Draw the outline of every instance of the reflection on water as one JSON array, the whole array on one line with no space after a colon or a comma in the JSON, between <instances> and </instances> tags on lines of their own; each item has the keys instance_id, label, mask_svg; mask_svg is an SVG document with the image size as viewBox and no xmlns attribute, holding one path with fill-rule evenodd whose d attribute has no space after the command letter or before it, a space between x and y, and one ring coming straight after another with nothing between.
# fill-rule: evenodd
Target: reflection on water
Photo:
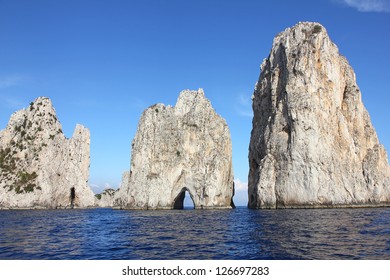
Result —
<instances>
[{"instance_id":1,"label":"reflection on water","mask_svg":"<svg viewBox=\"0 0 390 280\"><path fill-rule=\"evenodd\" d=\"M0 211L0 259L390 259L390 209L343 209L291 210L250 210L243 207L232 210L202 210L152 211L117 211L109 209L75 210Z\"/></svg>"}]
</instances>

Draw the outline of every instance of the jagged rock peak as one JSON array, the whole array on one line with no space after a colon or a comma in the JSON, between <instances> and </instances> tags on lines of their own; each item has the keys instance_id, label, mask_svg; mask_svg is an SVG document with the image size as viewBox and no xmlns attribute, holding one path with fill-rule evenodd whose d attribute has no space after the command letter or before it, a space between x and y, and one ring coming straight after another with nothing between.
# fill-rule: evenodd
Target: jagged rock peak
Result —
<instances>
[{"instance_id":1,"label":"jagged rock peak","mask_svg":"<svg viewBox=\"0 0 390 280\"><path fill-rule=\"evenodd\" d=\"M269 57L262 62L260 76L255 88L253 99L254 118L249 151L250 170L248 180L249 208L301 207L343 207L388 205L390 201L390 171L385 149L379 142L368 113L362 102L360 90L356 83L355 73L344 57L340 55L338 49L329 37L325 28L318 23L302 22L276 35Z\"/></svg>"},{"instance_id":2,"label":"jagged rock peak","mask_svg":"<svg viewBox=\"0 0 390 280\"><path fill-rule=\"evenodd\" d=\"M14 129L16 134L20 133L22 128L27 129L31 132L35 133L40 132L39 135L40 137L49 133L56 132L56 134L62 134L62 127L60 123L57 119L55 110L50 99L46 97L39 97L26 108L18 111L13 114L12 115L6 129L11 133Z\"/></svg>"},{"instance_id":3,"label":"jagged rock peak","mask_svg":"<svg viewBox=\"0 0 390 280\"><path fill-rule=\"evenodd\" d=\"M282 42L284 43L286 48L296 46L313 42L315 38L319 36L323 38L327 38L326 43L331 43L329 36L325 27L317 22L300 22L292 27L287 28L276 36L273 41L273 48ZM314 47L316 45L311 45Z\"/></svg>"},{"instance_id":4,"label":"jagged rock peak","mask_svg":"<svg viewBox=\"0 0 390 280\"><path fill-rule=\"evenodd\" d=\"M90 137L89 130L81 125L77 125L72 138L68 139L64 136L61 125L57 118L55 110L49 98L45 97L39 97L26 108L16 112L12 115L6 128L0 132L0 208L52 208L85 207L94 206L94 196L87 184L89 173L89 166L90 158L89 153Z\"/></svg>"},{"instance_id":5,"label":"jagged rock peak","mask_svg":"<svg viewBox=\"0 0 390 280\"><path fill-rule=\"evenodd\" d=\"M130 172L125 172L120 189L115 195L116 206L120 208L141 209L175 209L183 207L183 201L186 190L190 195L196 208L229 208L234 207L232 200L234 194L231 141L230 134L226 121L215 112L210 102L204 95L203 89L196 91L185 90L181 92L174 107L157 104L150 107L144 111L140 119L137 132L132 143L132 152Z\"/></svg>"}]
</instances>

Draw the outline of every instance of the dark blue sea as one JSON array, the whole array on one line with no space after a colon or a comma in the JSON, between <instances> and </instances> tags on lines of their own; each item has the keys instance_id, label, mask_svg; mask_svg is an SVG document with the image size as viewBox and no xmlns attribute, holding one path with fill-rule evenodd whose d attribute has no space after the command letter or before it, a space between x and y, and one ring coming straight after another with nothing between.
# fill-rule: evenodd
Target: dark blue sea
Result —
<instances>
[{"instance_id":1,"label":"dark blue sea","mask_svg":"<svg viewBox=\"0 0 390 280\"><path fill-rule=\"evenodd\" d=\"M369 209L251 210L243 207L232 210L176 210L154 211L123 211L107 209L73 210L18 210L0 211L0 259L18 259L25 260L58 259L62 260L77 259L102 259L106 260L121 259L209 259L213 260L230 259L323 259L390 259L390 208Z\"/></svg>"}]
</instances>

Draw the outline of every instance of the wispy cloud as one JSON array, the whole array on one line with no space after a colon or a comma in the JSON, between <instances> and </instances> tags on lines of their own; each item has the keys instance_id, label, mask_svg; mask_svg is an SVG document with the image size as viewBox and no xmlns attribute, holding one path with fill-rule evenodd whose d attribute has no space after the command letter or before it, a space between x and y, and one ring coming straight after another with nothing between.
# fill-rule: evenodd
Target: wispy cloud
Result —
<instances>
[{"instance_id":1,"label":"wispy cloud","mask_svg":"<svg viewBox=\"0 0 390 280\"><path fill-rule=\"evenodd\" d=\"M104 189L104 188L98 185L94 184L89 184L89 186L91 189L95 194L102 193Z\"/></svg>"},{"instance_id":2,"label":"wispy cloud","mask_svg":"<svg viewBox=\"0 0 390 280\"><path fill-rule=\"evenodd\" d=\"M22 100L22 99L15 97L7 97L3 99L3 102L5 102L6 106L12 109L18 110L16 109L21 109L26 105Z\"/></svg>"},{"instance_id":3,"label":"wispy cloud","mask_svg":"<svg viewBox=\"0 0 390 280\"><path fill-rule=\"evenodd\" d=\"M250 96L242 94L241 93L238 97L236 108L237 113L242 116L247 117L253 117L252 105L250 104L252 103L251 98Z\"/></svg>"},{"instance_id":4,"label":"wispy cloud","mask_svg":"<svg viewBox=\"0 0 390 280\"><path fill-rule=\"evenodd\" d=\"M357 9L358 11L363 12L390 12L390 0L341 0L342 2L343 3L349 6Z\"/></svg>"},{"instance_id":5,"label":"wispy cloud","mask_svg":"<svg viewBox=\"0 0 390 280\"><path fill-rule=\"evenodd\" d=\"M102 193L103 191L110 188L114 189L118 189L114 187L109 183L105 183L104 186L99 185L95 184L91 184L89 185L93 192L96 194Z\"/></svg>"},{"instance_id":6,"label":"wispy cloud","mask_svg":"<svg viewBox=\"0 0 390 280\"><path fill-rule=\"evenodd\" d=\"M7 88L20 85L27 81L28 79L27 77L19 75L10 75L6 76L0 76L0 89L5 88Z\"/></svg>"},{"instance_id":7,"label":"wispy cloud","mask_svg":"<svg viewBox=\"0 0 390 280\"><path fill-rule=\"evenodd\" d=\"M248 183L247 182L243 182L238 178L234 180L235 186L235 190L238 191L247 191L248 187Z\"/></svg>"},{"instance_id":8,"label":"wispy cloud","mask_svg":"<svg viewBox=\"0 0 390 280\"><path fill-rule=\"evenodd\" d=\"M246 206L248 202L248 184L247 182L243 182L239 179L237 177L234 181L235 185L235 194L233 199L236 206Z\"/></svg>"},{"instance_id":9,"label":"wispy cloud","mask_svg":"<svg viewBox=\"0 0 390 280\"><path fill-rule=\"evenodd\" d=\"M0 100L5 107L12 109L20 109L25 105L23 101L24 99L20 94L16 94L6 93L7 89L14 87L20 86L26 83L31 81L31 78L25 75L15 74L10 74L8 75L4 75L0 76Z\"/></svg>"}]
</instances>

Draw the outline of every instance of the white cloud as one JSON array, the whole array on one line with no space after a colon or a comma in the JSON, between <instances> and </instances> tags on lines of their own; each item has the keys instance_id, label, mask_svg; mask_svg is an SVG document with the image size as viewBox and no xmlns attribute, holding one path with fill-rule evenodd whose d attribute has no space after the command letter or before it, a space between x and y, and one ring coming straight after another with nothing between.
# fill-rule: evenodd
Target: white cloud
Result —
<instances>
[{"instance_id":1,"label":"white cloud","mask_svg":"<svg viewBox=\"0 0 390 280\"><path fill-rule=\"evenodd\" d=\"M236 106L236 110L239 115L246 117L253 117L252 105L252 101L250 97L251 96L243 95L245 94L240 94L238 97L238 101Z\"/></svg>"},{"instance_id":2,"label":"white cloud","mask_svg":"<svg viewBox=\"0 0 390 280\"><path fill-rule=\"evenodd\" d=\"M103 192L104 188L103 188L98 185L95 184L91 184L89 185L92 191L96 194L101 193Z\"/></svg>"},{"instance_id":3,"label":"white cloud","mask_svg":"<svg viewBox=\"0 0 390 280\"><path fill-rule=\"evenodd\" d=\"M4 97L0 99L5 103L7 107L13 109L18 110L22 108L26 105L23 101L22 99L19 99L15 97Z\"/></svg>"},{"instance_id":4,"label":"white cloud","mask_svg":"<svg viewBox=\"0 0 390 280\"><path fill-rule=\"evenodd\" d=\"M349 6L357 9L358 11L363 12L390 12L390 0L342 0L343 3Z\"/></svg>"},{"instance_id":5,"label":"white cloud","mask_svg":"<svg viewBox=\"0 0 390 280\"><path fill-rule=\"evenodd\" d=\"M110 184L110 183L105 183L104 188L105 189L117 189Z\"/></svg>"},{"instance_id":6,"label":"white cloud","mask_svg":"<svg viewBox=\"0 0 390 280\"><path fill-rule=\"evenodd\" d=\"M99 194L103 192L104 190L109 189L118 189L116 188L111 186L111 184L107 183L105 183L104 186L102 186L95 184L91 184L89 185L92 190L95 194Z\"/></svg>"},{"instance_id":7,"label":"white cloud","mask_svg":"<svg viewBox=\"0 0 390 280\"><path fill-rule=\"evenodd\" d=\"M236 206L246 206L248 203L248 186L247 182L243 182L239 179L238 178L234 180L235 186L235 194L233 200Z\"/></svg>"},{"instance_id":8,"label":"white cloud","mask_svg":"<svg viewBox=\"0 0 390 280\"><path fill-rule=\"evenodd\" d=\"M4 76L0 76L0 90L19 86L31 81L31 78L27 76L23 75L2 75ZM7 107L13 109L21 109L25 105L24 101L25 98L19 94L15 94L5 93L5 92L0 95L0 102L6 106Z\"/></svg>"},{"instance_id":9,"label":"white cloud","mask_svg":"<svg viewBox=\"0 0 390 280\"><path fill-rule=\"evenodd\" d=\"M247 182L243 182L238 178L234 180L235 186L235 190L238 191L247 191L248 187L248 183Z\"/></svg>"}]
</instances>

